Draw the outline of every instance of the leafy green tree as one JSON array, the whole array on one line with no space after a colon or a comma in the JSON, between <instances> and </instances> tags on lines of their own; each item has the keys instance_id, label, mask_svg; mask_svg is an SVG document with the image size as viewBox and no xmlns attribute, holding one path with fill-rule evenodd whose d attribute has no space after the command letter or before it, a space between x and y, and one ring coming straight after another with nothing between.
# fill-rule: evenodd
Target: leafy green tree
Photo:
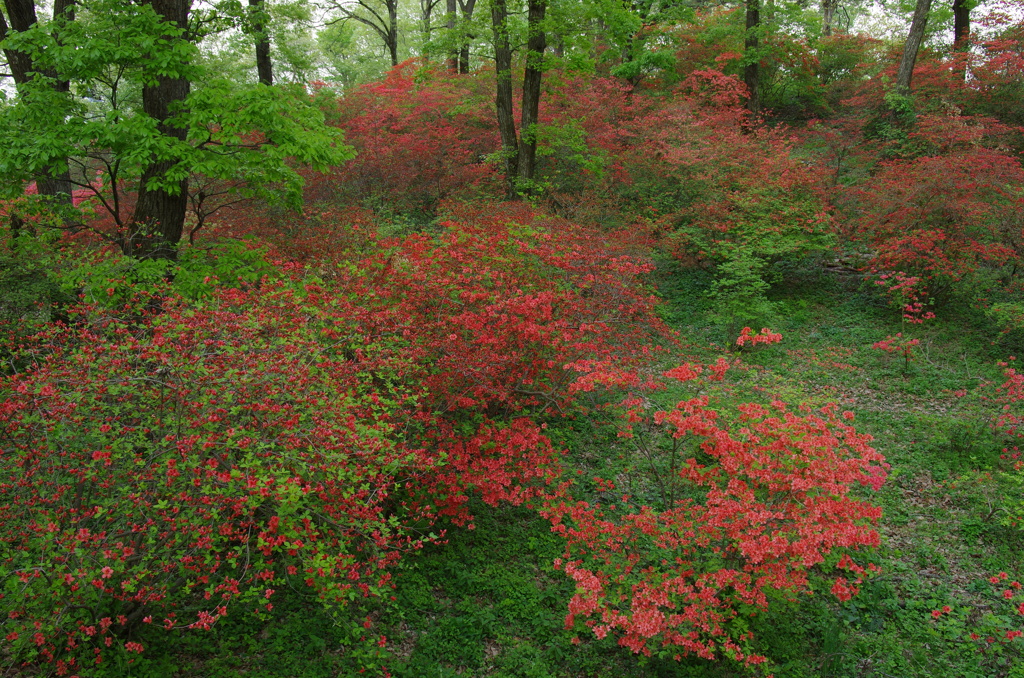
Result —
<instances>
[{"instance_id":1,"label":"leafy green tree","mask_svg":"<svg viewBox=\"0 0 1024 678\"><path fill-rule=\"evenodd\" d=\"M19 90L23 90L37 74L45 77L56 93L67 92L69 85L68 81L58 77L54 70L45 68L40 72L40 66L32 54L7 45L6 38L14 32L26 31L40 24L34 0L4 0L4 8L11 19L9 25L0 11L0 41L5 45L3 51L8 63L10 74ZM39 193L54 199L69 202L71 198L70 178L66 158L55 157L52 162L36 177ZM60 41L60 30L65 22L74 20L74 3L70 0L58 0L53 5L52 38L55 42Z\"/></svg>"},{"instance_id":2,"label":"leafy green tree","mask_svg":"<svg viewBox=\"0 0 1024 678\"><path fill-rule=\"evenodd\" d=\"M322 116L301 87L247 86L214 76L202 67L199 50L204 27L215 24L218 16L190 17L190 0L157 0L139 5L107 0L90 0L79 5L77 19L62 26L59 42L48 27L36 24L24 30L10 31L2 47L29 56L36 70L19 88L16 98L0 108L0 172L8 198L23 192L25 185L41 174L58 171L61 162L71 162L70 184L98 208L102 217L92 227L131 256L173 258L185 230L190 199L203 210L205 180L225 181L234 194L282 200L298 207L303 183L295 163L323 170L352 156L351 150L343 145L340 132L324 125ZM190 183L201 188L190 196ZM67 88L54 86L61 81L70 83Z\"/></svg>"}]
</instances>

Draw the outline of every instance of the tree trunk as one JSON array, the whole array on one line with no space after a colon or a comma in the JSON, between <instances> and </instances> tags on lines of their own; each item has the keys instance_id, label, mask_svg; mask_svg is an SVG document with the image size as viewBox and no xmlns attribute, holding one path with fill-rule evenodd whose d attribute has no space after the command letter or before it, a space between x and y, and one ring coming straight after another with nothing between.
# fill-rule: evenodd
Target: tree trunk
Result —
<instances>
[{"instance_id":1,"label":"tree trunk","mask_svg":"<svg viewBox=\"0 0 1024 678\"><path fill-rule=\"evenodd\" d=\"M469 41L473 36L463 33L462 38L462 42L459 51L459 73L464 74L469 74L470 62ZM467 25L471 20L475 8L476 0L466 0L465 2L458 0L462 10L462 21Z\"/></svg>"},{"instance_id":2,"label":"tree trunk","mask_svg":"<svg viewBox=\"0 0 1024 678\"><path fill-rule=\"evenodd\" d=\"M392 68L398 65L398 21L397 17L398 5L398 0L390 0L387 3L389 26L388 24L388 33L386 41L390 56Z\"/></svg>"},{"instance_id":3,"label":"tree trunk","mask_svg":"<svg viewBox=\"0 0 1024 678\"><path fill-rule=\"evenodd\" d=\"M54 37L58 44L63 44L61 33L66 24L75 20L75 10L76 0L56 0L53 11ZM56 91L66 92L70 92L70 81L63 79L57 73L52 74L57 80L55 85Z\"/></svg>"},{"instance_id":4,"label":"tree trunk","mask_svg":"<svg viewBox=\"0 0 1024 678\"><path fill-rule=\"evenodd\" d=\"M746 0L746 8L745 56L749 62L744 66L743 78L745 84L749 91L749 97L747 101L747 107L750 112L756 115L760 112L760 83L759 60L756 54L759 44L758 32L760 28L760 8L761 0Z\"/></svg>"},{"instance_id":5,"label":"tree trunk","mask_svg":"<svg viewBox=\"0 0 1024 678\"><path fill-rule=\"evenodd\" d=\"M35 177L38 195L46 196L53 204L72 205L72 186L66 158L56 158L49 169ZM29 30L38 20L33 0L4 0L10 21L9 27L0 14L0 31L5 37L9 29L18 32ZM16 87L24 93L24 87L32 78L36 70L31 58L28 54L12 50L4 49ZM56 41L60 41L60 29L63 23L74 20L73 0L56 0L53 11ZM60 79L55 70L42 71L42 75L53 79L53 89L58 92L68 92L70 88L68 81Z\"/></svg>"},{"instance_id":6,"label":"tree trunk","mask_svg":"<svg viewBox=\"0 0 1024 678\"><path fill-rule=\"evenodd\" d=\"M10 21L10 27L0 14L4 38L9 30L18 32L26 30L36 22L36 17L34 5L31 1L19 0L5 0L5 5ZM33 68L31 57L25 53L5 48L4 50L15 84L19 86L25 84L30 79Z\"/></svg>"},{"instance_id":7,"label":"tree trunk","mask_svg":"<svg viewBox=\"0 0 1024 678\"><path fill-rule=\"evenodd\" d=\"M354 6L348 6L339 1L335 0L334 6L340 10L344 18L354 20L366 26L379 36L390 58L392 68L398 65L398 0L382 0L387 16L386 20L379 9L380 5L373 4L368 0L358 0ZM365 15L358 11L360 9L364 10Z\"/></svg>"},{"instance_id":8,"label":"tree trunk","mask_svg":"<svg viewBox=\"0 0 1024 678\"><path fill-rule=\"evenodd\" d=\"M926 26L930 10L931 0L917 0L912 22L902 57L897 70L895 88L898 93L909 95L913 72L920 46L923 41Z\"/></svg>"},{"instance_id":9,"label":"tree trunk","mask_svg":"<svg viewBox=\"0 0 1024 678\"><path fill-rule=\"evenodd\" d=\"M822 34L827 37L832 35L836 9L838 8L838 0L822 0L821 4L822 18Z\"/></svg>"},{"instance_id":10,"label":"tree trunk","mask_svg":"<svg viewBox=\"0 0 1024 678\"><path fill-rule=\"evenodd\" d=\"M255 43L256 63L259 82L268 86L273 85L273 74L269 36L266 29L266 6L264 0L248 0L251 20L251 26Z\"/></svg>"},{"instance_id":11,"label":"tree trunk","mask_svg":"<svg viewBox=\"0 0 1024 678\"><path fill-rule=\"evenodd\" d=\"M958 50L966 50L969 48L968 39L970 32L970 9L966 0L953 0L952 6L954 17L954 48Z\"/></svg>"},{"instance_id":12,"label":"tree trunk","mask_svg":"<svg viewBox=\"0 0 1024 678\"><path fill-rule=\"evenodd\" d=\"M512 94L511 50L507 22L507 0L492 0L492 24L493 28L496 72L496 111L505 167L506 189L506 197L510 200L517 200L519 196L516 187L516 179L518 175L519 150L513 115Z\"/></svg>"},{"instance_id":13,"label":"tree trunk","mask_svg":"<svg viewBox=\"0 0 1024 678\"><path fill-rule=\"evenodd\" d=\"M429 57L428 51L427 47L431 39L432 33L432 18L434 9L441 0L420 0L421 14L421 22L423 38L423 43L422 54L425 60Z\"/></svg>"},{"instance_id":14,"label":"tree trunk","mask_svg":"<svg viewBox=\"0 0 1024 678\"><path fill-rule=\"evenodd\" d=\"M546 47L546 35L543 24L548 0L528 0L528 34L526 64L523 85L520 134L518 176L524 186L530 191L536 170L537 129L539 114L539 102L541 91L543 58Z\"/></svg>"},{"instance_id":15,"label":"tree trunk","mask_svg":"<svg viewBox=\"0 0 1024 678\"><path fill-rule=\"evenodd\" d=\"M446 5L446 26L448 30L448 39L451 45L455 45L455 31L457 16L458 0L447 0ZM459 67L459 49L456 47L451 47L448 54L447 67L450 73L458 73Z\"/></svg>"},{"instance_id":16,"label":"tree trunk","mask_svg":"<svg viewBox=\"0 0 1024 678\"><path fill-rule=\"evenodd\" d=\"M137 203L130 221L130 232L121 244L125 254L145 258L175 258L183 230L188 200L186 179L180 180L174 190L148 186L151 180L160 179L176 164L174 160L155 160L145 169L140 180ZM190 90L190 82L183 76L162 76L153 84L142 87L143 111L156 120L158 130L165 135L179 141L185 141L186 130L171 124L172 108L186 98ZM149 0L149 4L165 21L186 30L191 0ZM185 38L167 36L171 41Z\"/></svg>"}]
</instances>

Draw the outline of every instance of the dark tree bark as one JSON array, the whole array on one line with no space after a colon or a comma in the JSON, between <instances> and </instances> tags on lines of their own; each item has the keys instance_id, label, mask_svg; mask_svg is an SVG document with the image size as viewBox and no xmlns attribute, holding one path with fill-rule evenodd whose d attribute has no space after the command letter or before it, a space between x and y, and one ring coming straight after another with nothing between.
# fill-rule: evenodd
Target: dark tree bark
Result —
<instances>
[{"instance_id":1,"label":"dark tree bark","mask_svg":"<svg viewBox=\"0 0 1024 678\"><path fill-rule=\"evenodd\" d=\"M546 36L543 25L548 0L528 0L528 30L526 64L523 86L520 131L518 136L514 122L512 100L513 95L511 66L512 54L508 30L507 0L492 0L492 9L496 71L496 110L505 166L506 198L510 200L519 200L521 188L531 190L536 168L537 127L543 68L543 57L546 46Z\"/></svg>"},{"instance_id":2,"label":"dark tree bark","mask_svg":"<svg viewBox=\"0 0 1024 678\"><path fill-rule=\"evenodd\" d=\"M259 82L269 86L273 85L273 70L271 56L269 36L266 29L266 6L264 0L248 0L251 20L251 29L254 37L257 69Z\"/></svg>"},{"instance_id":3,"label":"dark tree bark","mask_svg":"<svg viewBox=\"0 0 1024 678\"><path fill-rule=\"evenodd\" d=\"M758 59L750 59L751 55L756 52L759 46L759 37L761 0L746 0L746 19L745 50L749 62L744 66L743 76L745 84L749 91L749 97L747 101L747 108L751 113L756 114L760 112L760 72Z\"/></svg>"},{"instance_id":4,"label":"dark tree bark","mask_svg":"<svg viewBox=\"0 0 1024 678\"><path fill-rule=\"evenodd\" d=\"M149 181L163 177L174 164L173 160L155 160L145 169L140 180L137 203L130 221L129 233L121 244L125 254L146 258L175 258L178 244L182 235L188 202L187 179L182 179L174 191L161 187L149 188ZM171 123L174 107L184 101L190 90L190 82L183 76L164 76L158 78L155 84L143 86L143 111L158 122L157 128L162 134L184 142L186 130ZM148 4L167 22L181 29L187 29L190 0L149 0Z\"/></svg>"},{"instance_id":5,"label":"dark tree bark","mask_svg":"<svg viewBox=\"0 0 1024 678\"><path fill-rule=\"evenodd\" d=\"M838 0L821 0L822 22L822 34L825 36L830 36L832 35L835 18L835 14L838 7Z\"/></svg>"},{"instance_id":6,"label":"dark tree bark","mask_svg":"<svg viewBox=\"0 0 1024 678\"><path fill-rule=\"evenodd\" d=\"M903 94L909 94L913 72L920 46L923 41L925 31L930 10L931 0L917 0L910 30L905 44L904 51L897 70L895 87L897 92Z\"/></svg>"},{"instance_id":7,"label":"dark tree bark","mask_svg":"<svg viewBox=\"0 0 1024 678\"><path fill-rule=\"evenodd\" d=\"M392 67L398 66L398 21L397 16L398 4L397 0L387 0L386 4L388 12L388 30L385 39L386 46L389 51Z\"/></svg>"},{"instance_id":8,"label":"dark tree bark","mask_svg":"<svg viewBox=\"0 0 1024 678\"><path fill-rule=\"evenodd\" d=\"M469 59L470 55L470 41L474 36L467 34L463 34L462 41L459 51L459 74L469 74L470 63ZM467 24L472 18L475 7L476 0L458 0L459 5L462 12L462 21Z\"/></svg>"},{"instance_id":9,"label":"dark tree bark","mask_svg":"<svg viewBox=\"0 0 1024 678\"><path fill-rule=\"evenodd\" d=\"M457 18L458 0L446 0L446 27L448 30L449 39L454 41L454 34ZM449 51L447 65L449 72L454 73L458 73L459 56L459 49L454 47Z\"/></svg>"},{"instance_id":10,"label":"dark tree bark","mask_svg":"<svg viewBox=\"0 0 1024 678\"><path fill-rule=\"evenodd\" d=\"M37 176L36 183L38 193L49 198L54 204L72 205L72 187L67 159L57 158L50 170ZM56 72L50 69L37 70L30 55L5 48L5 53L16 87L23 93L26 85L36 72L53 79L53 88L59 92L69 92L69 82L60 78ZM35 6L33 0L3 0L10 20L9 26L0 14L1 28L4 38L9 30L18 32L25 31L38 22ZM56 0L53 12L55 32L54 38L60 41L60 29L65 22L74 20L74 0Z\"/></svg>"},{"instance_id":11,"label":"dark tree bark","mask_svg":"<svg viewBox=\"0 0 1024 678\"><path fill-rule=\"evenodd\" d=\"M514 123L512 97L512 78L511 65L512 55L508 30L507 0L492 0L492 23L494 35L495 64L496 72L496 111L505 167L506 187L506 197L510 200L518 200L518 193L516 189L516 179L518 175L519 147Z\"/></svg>"},{"instance_id":12,"label":"dark tree bark","mask_svg":"<svg viewBox=\"0 0 1024 678\"><path fill-rule=\"evenodd\" d=\"M75 12L76 0L56 0L53 11L54 31L54 36L58 43L62 43L61 31L70 22L75 21ZM58 91L65 92L70 92L70 82L66 79L60 77L59 74L53 73L54 77L56 78L55 87Z\"/></svg>"},{"instance_id":13,"label":"dark tree bark","mask_svg":"<svg viewBox=\"0 0 1024 678\"><path fill-rule=\"evenodd\" d=\"M970 10L966 0L953 0L952 6L954 17L954 48L960 50L965 50L969 48L968 39L970 32Z\"/></svg>"},{"instance_id":14,"label":"dark tree bark","mask_svg":"<svg viewBox=\"0 0 1024 678\"><path fill-rule=\"evenodd\" d=\"M10 234L10 246L12 250L16 249L18 239L24 226L24 221L17 213L12 211L9 218ZM18 80L18 69L15 69L14 62L22 54L5 48L4 52L16 84L20 84ZM3 12L0 12L0 42L6 39L10 30ZM24 69L20 72L24 73Z\"/></svg>"},{"instance_id":15,"label":"dark tree bark","mask_svg":"<svg viewBox=\"0 0 1024 678\"><path fill-rule=\"evenodd\" d=\"M526 64L524 75L521 114L518 176L525 186L531 186L536 170L537 126L539 115L539 103L541 91L543 57L546 46L546 35L543 24L548 0L528 0L528 34Z\"/></svg>"},{"instance_id":16,"label":"dark tree bark","mask_svg":"<svg viewBox=\"0 0 1024 678\"><path fill-rule=\"evenodd\" d=\"M23 31L36 22L34 3L21 0L5 0L5 7L10 18L9 26L0 14L0 19L3 23L3 37L6 37L9 31ZM19 86L24 84L30 79L33 68L31 57L25 53L6 48L4 52L15 83Z\"/></svg>"}]
</instances>

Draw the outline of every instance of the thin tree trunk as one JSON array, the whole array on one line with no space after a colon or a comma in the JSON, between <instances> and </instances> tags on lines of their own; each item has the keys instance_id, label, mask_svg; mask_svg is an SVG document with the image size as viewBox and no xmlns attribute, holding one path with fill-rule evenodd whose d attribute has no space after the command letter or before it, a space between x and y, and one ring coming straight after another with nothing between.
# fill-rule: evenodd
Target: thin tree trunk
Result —
<instances>
[{"instance_id":1,"label":"thin tree trunk","mask_svg":"<svg viewBox=\"0 0 1024 678\"><path fill-rule=\"evenodd\" d=\"M760 80L759 61L756 57L756 52L759 46L759 37L761 0L746 0L746 16L745 55L748 60L743 72L744 82L749 91L749 97L747 103L747 108L751 113L756 114L760 112Z\"/></svg>"},{"instance_id":2,"label":"thin tree trunk","mask_svg":"<svg viewBox=\"0 0 1024 678\"><path fill-rule=\"evenodd\" d=\"M548 0L528 0L528 33L526 63L523 85L520 134L518 177L528 189L532 184L536 167L537 127L539 116L539 101L541 93L543 58L546 47L546 35L543 24Z\"/></svg>"},{"instance_id":3,"label":"thin tree trunk","mask_svg":"<svg viewBox=\"0 0 1024 678\"><path fill-rule=\"evenodd\" d=\"M422 54L425 60L429 58L429 55L427 47L431 39L432 33L432 22L433 10L440 0L420 0L421 14L421 22L423 38L423 43Z\"/></svg>"},{"instance_id":4,"label":"thin tree trunk","mask_svg":"<svg viewBox=\"0 0 1024 678\"><path fill-rule=\"evenodd\" d=\"M155 160L145 169L140 180L137 203L130 222L130 232L122 244L125 254L146 258L175 258L183 230L188 200L186 179L181 179L174 191L161 187L149 188L150 181L162 178L176 163L172 160ZM158 78L156 83L142 87L143 111L156 120L158 130L163 134L179 141L185 141L186 130L171 124L172 108L186 98L190 90L190 83L185 77L164 76ZM182 29L187 29L190 0L149 0L149 4L166 21Z\"/></svg>"},{"instance_id":5,"label":"thin tree trunk","mask_svg":"<svg viewBox=\"0 0 1024 678\"><path fill-rule=\"evenodd\" d=\"M822 34L827 37L832 35L835 18L835 13L838 6L838 0L822 0L821 4L822 18L823 23L822 28Z\"/></svg>"},{"instance_id":6,"label":"thin tree trunk","mask_svg":"<svg viewBox=\"0 0 1024 678\"><path fill-rule=\"evenodd\" d=\"M470 46L469 41L473 36L464 33L462 37L462 43L459 50L459 73L468 75L470 66ZM458 0L462 10L462 20L464 24L468 25L472 18L475 7L476 0Z\"/></svg>"},{"instance_id":7,"label":"thin tree trunk","mask_svg":"<svg viewBox=\"0 0 1024 678\"><path fill-rule=\"evenodd\" d=\"M510 200L517 200L519 196L515 186L518 173L519 151L513 115L512 94L511 50L507 22L507 0L492 0L492 24L493 28L496 71L496 95L495 99L497 118L505 167L506 187L506 197Z\"/></svg>"},{"instance_id":8,"label":"thin tree trunk","mask_svg":"<svg viewBox=\"0 0 1024 678\"><path fill-rule=\"evenodd\" d=\"M932 0L917 0L910 30L905 44L904 51L897 70L895 88L898 93L909 95L913 72L920 46L923 40Z\"/></svg>"},{"instance_id":9,"label":"thin tree trunk","mask_svg":"<svg viewBox=\"0 0 1024 678\"><path fill-rule=\"evenodd\" d=\"M335 7L341 10L345 18L354 20L368 27L380 37L390 58L392 68L398 65L398 0L383 0L384 7L387 11L387 20L378 12L375 5L368 4L368 0L357 0L356 6L347 6L338 1L334 2ZM363 15L357 10L361 7L368 15Z\"/></svg>"},{"instance_id":10,"label":"thin tree trunk","mask_svg":"<svg viewBox=\"0 0 1024 678\"><path fill-rule=\"evenodd\" d=\"M447 0L446 5L446 25L448 32L448 39L451 45L455 45L455 31L457 16L458 0ZM447 69L452 73L458 73L459 67L459 49L453 46L448 53Z\"/></svg>"},{"instance_id":11,"label":"thin tree trunk","mask_svg":"<svg viewBox=\"0 0 1024 678\"><path fill-rule=\"evenodd\" d=\"M256 62L259 82L268 86L273 85L273 72L269 37L266 26L266 6L264 0L248 0L251 19L251 25L255 44Z\"/></svg>"}]
</instances>

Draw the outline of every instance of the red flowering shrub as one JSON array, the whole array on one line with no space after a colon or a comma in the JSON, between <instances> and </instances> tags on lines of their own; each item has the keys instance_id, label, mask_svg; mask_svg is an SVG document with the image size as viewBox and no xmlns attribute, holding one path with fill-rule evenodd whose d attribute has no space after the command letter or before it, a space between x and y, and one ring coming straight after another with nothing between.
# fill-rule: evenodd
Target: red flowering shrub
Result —
<instances>
[{"instance_id":1,"label":"red flowering shrub","mask_svg":"<svg viewBox=\"0 0 1024 678\"><path fill-rule=\"evenodd\" d=\"M922 280L917 277L905 275L901 270L894 273L881 273L875 281L876 285L883 288L891 306L901 311L901 322L905 324L921 324L936 317L934 312L924 310L930 300L923 298L924 291L920 287Z\"/></svg>"},{"instance_id":2,"label":"red flowering shrub","mask_svg":"<svg viewBox=\"0 0 1024 678\"><path fill-rule=\"evenodd\" d=\"M883 457L869 446L871 437L856 432L831 405L819 411L790 412L784 403L738 405L735 412L715 408L709 394L696 395L667 410L655 410L641 393L626 397L622 437L636 439L649 458L660 455L659 506L644 505L626 494L610 506L552 499L545 510L556 531L567 538L566 556L557 563L577 584L565 625L572 629L580 620L599 637L616 632L620 644L648 655L656 651L713 658L724 657L751 665L765 661L750 649L751 637L742 616L767 608L770 591L808 591L810 570L824 563L832 552L879 544L875 527L882 510L851 494L858 483L878 490L886 475ZM729 364L721 361L713 365L686 364L665 373L665 377L696 385L721 379ZM837 566L848 573L836 578L831 591L843 601L855 593L866 569L844 554ZM610 374L580 384L588 389L597 384L634 386L630 380ZM613 482L600 483L607 493L616 490Z\"/></svg>"},{"instance_id":3,"label":"red flowering shrub","mask_svg":"<svg viewBox=\"0 0 1024 678\"><path fill-rule=\"evenodd\" d=\"M410 59L391 70L383 80L365 85L337 99L328 115L332 123L344 129L346 141L356 149L357 157L329 175L310 176L306 193L308 202L362 201L364 205L398 211L432 211L443 198L465 194L473 185L492 176L493 168L485 158L499 147L496 123L491 108L491 94L482 80L460 78Z\"/></svg>"},{"instance_id":4,"label":"red flowering shrub","mask_svg":"<svg viewBox=\"0 0 1024 678\"><path fill-rule=\"evenodd\" d=\"M972 59L970 65L971 78L968 99L973 109L985 115L992 115L1004 123L1018 126L1024 124L1024 115L1019 104L1024 91L1024 21L1021 17L1019 2L1011 0L991 8L988 14L979 18L979 23L991 32L991 38L981 42L979 46L980 58ZM1017 142L1019 148L1021 137L1018 131Z\"/></svg>"},{"instance_id":5,"label":"red flowering shrub","mask_svg":"<svg viewBox=\"0 0 1024 678\"><path fill-rule=\"evenodd\" d=\"M982 268L994 268L1019 261L1024 252L1024 232L1020 218L1024 205L1024 170L1017 159L998 149L987 147L1001 129L991 121L951 116L923 117L914 135L929 150L924 156L883 162L873 178L858 189L858 224L861 236L878 254L871 266L877 271L899 270L923 279L928 288L926 296L940 296L956 283Z\"/></svg>"},{"instance_id":6,"label":"red flowering shrub","mask_svg":"<svg viewBox=\"0 0 1024 678\"><path fill-rule=\"evenodd\" d=\"M902 332L895 335L889 335L884 339L873 344L872 348L878 349L891 354L901 354L904 358L904 372L908 372L910 363L912 359L914 348L920 344L920 340L916 338L903 337Z\"/></svg>"},{"instance_id":7,"label":"red flowering shrub","mask_svg":"<svg viewBox=\"0 0 1024 678\"><path fill-rule=\"evenodd\" d=\"M791 140L779 132L759 127L743 106L747 93L741 81L715 70L695 70L667 98L635 94L623 85L603 80L571 80L555 86L542 115L552 143L541 150L552 189L548 198L555 209L574 218L628 226L634 232L657 237L676 257L693 264L718 267L719 276L713 295L717 319L735 327L769 321L771 306L763 296L769 285L765 278L769 264L825 250L832 246L832 221L820 173L791 156Z\"/></svg>"},{"instance_id":8,"label":"red flowering shrub","mask_svg":"<svg viewBox=\"0 0 1024 678\"><path fill-rule=\"evenodd\" d=\"M312 285L297 289L277 287L258 292L226 290L208 304L196 305L167 301L165 311L126 321L80 309L75 327L54 329L33 347L37 367L0 383L0 522L5 526L0 552L7 575L0 590L8 613L3 623L16 658L56 662L69 672L81 661L98 661L113 637L123 644L134 625L150 623L168 628L208 628L238 597L269 606L276 586L305 583L333 602L370 594L389 582L385 568L424 538L406 531L402 521L415 516L394 506L393 489L435 463L423 450L404 445L392 431L409 392L379 392L336 345L352 326L322 288Z\"/></svg>"},{"instance_id":9,"label":"red flowering shrub","mask_svg":"<svg viewBox=\"0 0 1024 678\"><path fill-rule=\"evenodd\" d=\"M763 328L759 333L754 331L748 327L744 327L736 341L736 346L742 349L747 346L754 347L759 344L769 345L782 341L782 335L773 331L769 328Z\"/></svg>"},{"instance_id":10,"label":"red flowering shrub","mask_svg":"<svg viewBox=\"0 0 1024 678\"><path fill-rule=\"evenodd\" d=\"M385 241L365 258L319 262L330 279L272 283L214 292L206 301L190 303L148 292L113 315L83 306L70 327L55 326L19 351L19 360L33 368L0 381L0 557L7 573L0 590L8 616L1 623L17 660L57 662L60 671L71 672L115 642L130 651L141 649L131 630L145 622L170 628L208 628L238 599L268 606L278 586L307 584L332 604L375 593L389 582L388 567L423 540L421 528L441 513L465 522L467 492L479 492L486 502L523 502L558 477L557 457L549 441L522 413L565 407L572 374L564 366L585 357L630 366L652 351L644 343L661 328L652 313L653 299L635 281L650 266L614 252L597 233L517 205L483 213L466 210L436 237L418 235ZM124 298L125 289L110 287L111 300Z\"/></svg>"}]
</instances>

